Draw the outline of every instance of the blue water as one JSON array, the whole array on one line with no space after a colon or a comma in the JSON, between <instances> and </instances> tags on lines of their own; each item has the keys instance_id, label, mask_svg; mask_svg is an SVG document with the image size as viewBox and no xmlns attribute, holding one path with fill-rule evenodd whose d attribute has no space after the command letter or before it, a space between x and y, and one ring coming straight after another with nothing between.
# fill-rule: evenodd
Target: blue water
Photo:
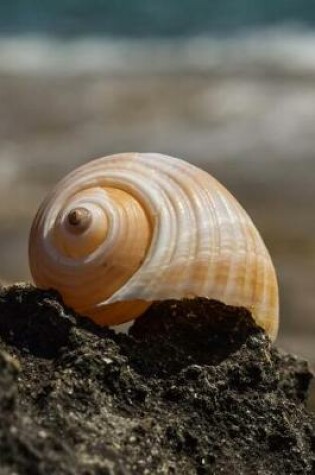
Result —
<instances>
[{"instance_id":1,"label":"blue water","mask_svg":"<svg viewBox=\"0 0 315 475\"><path fill-rule=\"evenodd\" d=\"M120 37L160 37L189 36L201 34L224 34L242 29L254 29L259 26L272 26L291 23L309 26L315 25L315 1L309 0L0 0L0 35L23 33L45 33L62 36L97 34Z\"/></svg>"}]
</instances>

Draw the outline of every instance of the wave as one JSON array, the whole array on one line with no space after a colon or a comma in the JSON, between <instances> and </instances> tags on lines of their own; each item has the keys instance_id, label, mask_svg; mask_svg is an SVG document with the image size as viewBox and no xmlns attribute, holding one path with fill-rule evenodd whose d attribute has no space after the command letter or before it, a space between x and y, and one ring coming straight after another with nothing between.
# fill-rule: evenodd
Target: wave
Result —
<instances>
[{"instance_id":1,"label":"wave","mask_svg":"<svg viewBox=\"0 0 315 475\"><path fill-rule=\"evenodd\" d=\"M132 74L194 72L238 73L249 74L268 70L286 74L315 74L315 35L314 31L283 28L256 31L254 34L241 34L221 39L210 37L196 37L191 39L171 40L115 40L102 37L88 37L72 40L65 40L44 36L16 36L0 37L0 73L61 74L75 74L105 72L111 74Z\"/></svg>"}]
</instances>

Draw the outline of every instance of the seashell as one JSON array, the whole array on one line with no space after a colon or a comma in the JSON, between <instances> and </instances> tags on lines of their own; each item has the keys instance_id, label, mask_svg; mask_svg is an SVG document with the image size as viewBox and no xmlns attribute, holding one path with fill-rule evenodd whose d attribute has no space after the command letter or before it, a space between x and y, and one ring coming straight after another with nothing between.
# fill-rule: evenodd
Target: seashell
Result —
<instances>
[{"instance_id":1,"label":"seashell","mask_svg":"<svg viewBox=\"0 0 315 475\"><path fill-rule=\"evenodd\" d=\"M260 235L248 215L237 201L219 182L206 172L182 160L157 154L126 153L101 158L87 163L65 177L46 198L35 217L30 235L29 252L31 273L38 287L58 289L65 302L79 313L89 316L100 325L116 325L135 318L144 312L153 301L201 297L215 299L229 305L247 307L256 321L272 338L276 337L278 325L278 291L276 274L269 254Z\"/></svg>"}]
</instances>

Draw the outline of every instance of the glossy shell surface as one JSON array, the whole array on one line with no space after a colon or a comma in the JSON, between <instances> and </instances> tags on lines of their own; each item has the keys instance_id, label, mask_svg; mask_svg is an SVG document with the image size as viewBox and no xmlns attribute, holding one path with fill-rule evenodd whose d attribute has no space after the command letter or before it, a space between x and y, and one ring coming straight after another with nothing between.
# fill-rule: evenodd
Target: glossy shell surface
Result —
<instances>
[{"instance_id":1,"label":"glossy shell surface","mask_svg":"<svg viewBox=\"0 0 315 475\"><path fill-rule=\"evenodd\" d=\"M187 162L175 158L157 154L126 153L106 157L89 162L66 176L47 197L41 206L33 223L29 246L30 266L35 283L41 288L55 288L61 293L66 303L80 313L88 315L101 325L115 325L137 317L155 300L205 297L218 300L230 305L246 307L251 311L256 321L272 338L276 337L278 325L278 291L276 274L269 254L262 239L249 216L234 197L211 175Z\"/></svg>"}]
</instances>

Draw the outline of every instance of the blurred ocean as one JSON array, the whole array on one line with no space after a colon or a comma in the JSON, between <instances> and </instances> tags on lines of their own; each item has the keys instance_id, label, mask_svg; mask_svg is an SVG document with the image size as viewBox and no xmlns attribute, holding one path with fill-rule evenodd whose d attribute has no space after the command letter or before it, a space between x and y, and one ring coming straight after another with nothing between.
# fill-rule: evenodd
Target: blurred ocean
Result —
<instances>
[{"instance_id":1,"label":"blurred ocean","mask_svg":"<svg viewBox=\"0 0 315 475\"><path fill-rule=\"evenodd\" d=\"M315 25L315 4L308 0L170 0L166 1L152 0L114 0L110 1L102 0L15 0L2 0L0 4L0 32L4 33L43 32L66 36L90 34L104 34L112 36L138 37L187 36L214 33L221 35L243 28L252 29L263 26L271 26L291 23L309 25Z\"/></svg>"},{"instance_id":2,"label":"blurred ocean","mask_svg":"<svg viewBox=\"0 0 315 475\"><path fill-rule=\"evenodd\" d=\"M275 74L286 74L307 75L315 73L315 31L285 27L279 28L259 29L251 33L243 31L220 38L216 36L198 36L183 38L117 39L100 36L84 36L66 39L55 36L32 34L0 36L0 72L7 73L57 74L92 73L100 72L108 74L162 73L181 72L226 74L230 73L249 74L268 72Z\"/></svg>"}]
</instances>

